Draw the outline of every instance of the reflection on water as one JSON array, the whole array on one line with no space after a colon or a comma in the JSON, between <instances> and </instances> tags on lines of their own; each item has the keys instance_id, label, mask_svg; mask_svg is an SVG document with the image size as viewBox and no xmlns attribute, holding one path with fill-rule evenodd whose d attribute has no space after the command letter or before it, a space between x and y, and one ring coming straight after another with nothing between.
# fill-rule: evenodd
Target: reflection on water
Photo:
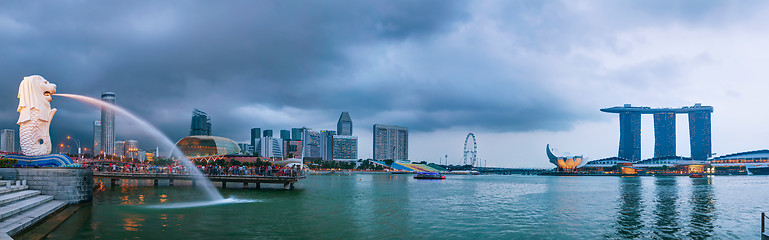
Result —
<instances>
[{"instance_id":1,"label":"reflection on water","mask_svg":"<svg viewBox=\"0 0 769 240\"><path fill-rule=\"evenodd\" d=\"M678 192L677 177L660 177L655 180L655 197L656 195L654 214L654 233L658 238L665 239L675 239L676 234L680 229L677 208Z\"/></svg>"},{"instance_id":2,"label":"reflection on water","mask_svg":"<svg viewBox=\"0 0 769 240\"><path fill-rule=\"evenodd\" d=\"M620 180L618 200L619 204L615 227L616 236L605 236L610 238L633 239L705 239L714 237L715 205L716 200L712 187L712 178L691 179L684 177L657 177L652 179L635 177L627 177ZM651 187L653 181L653 192ZM684 197L690 193L689 197Z\"/></svg>"},{"instance_id":3,"label":"reflection on water","mask_svg":"<svg viewBox=\"0 0 769 240\"><path fill-rule=\"evenodd\" d=\"M152 182L140 182L139 187L128 184L113 187L107 184L106 190L95 192L93 204L85 206L54 231L47 239L318 239L627 239L754 239L761 222L756 215L769 206L764 197L769 196L769 177L740 176L693 179L686 177L561 177L527 176L449 176L445 181L418 181L408 176L393 176L388 174L354 175L341 176L313 175L297 184L294 190L284 191L279 184L273 189L268 186L261 189L221 189L225 195L241 199L258 199L262 201L186 208L151 208L147 206L203 201L206 197L190 186L154 187Z\"/></svg>"},{"instance_id":4,"label":"reflection on water","mask_svg":"<svg viewBox=\"0 0 769 240\"><path fill-rule=\"evenodd\" d=\"M700 179L692 179L692 191L690 203L692 204L692 209L690 215L691 221L689 225L691 228L688 236L693 239L703 239L713 237L713 231L714 227L713 223L715 216L715 198L712 187L712 178L702 178Z\"/></svg>"},{"instance_id":5,"label":"reflection on water","mask_svg":"<svg viewBox=\"0 0 769 240\"><path fill-rule=\"evenodd\" d=\"M641 219L642 204L643 200L641 194L642 189L641 178L637 177L622 177L620 181L620 203L619 212L617 220L617 233L621 238L628 239L632 239L642 237L641 230L643 226Z\"/></svg>"}]
</instances>

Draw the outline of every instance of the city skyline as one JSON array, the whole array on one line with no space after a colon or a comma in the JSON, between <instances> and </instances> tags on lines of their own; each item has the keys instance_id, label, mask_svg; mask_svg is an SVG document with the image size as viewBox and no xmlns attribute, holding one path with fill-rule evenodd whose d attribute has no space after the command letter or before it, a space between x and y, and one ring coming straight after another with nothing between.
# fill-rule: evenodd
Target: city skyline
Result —
<instances>
[{"instance_id":1,"label":"city skyline","mask_svg":"<svg viewBox=\"0 0 769 240\"><path fill-rule=\"evenodd\" d=\"M25 76L40 74L60 86L56 91L98 97L101 92L113 91L122 97L118 104L145 118L175 141L189 134L190 110L203 109L216 120L213 134L248 143L251 127L280 130L294 128L333 129L341 112L346 111L356 118L353 132L358 136L359 158L372 157L372 125L378 123L409 127L409 159L436 162L446 154L450 163L461 163L463 139L469 131L477 135L479 158L487 160L489 166L516 167L550 167L541 149L548 143L560 151L584 156L586 161L617 155L619 119L597 109L629 103L640 106L667 107L701 103L718 109L711 119L713 153L722 154L769 148L768 130L761 121L769 115L763 109L763 89L769 88L768 71L761 63L769 60L762 52L769 49L769 34L754 30L768 28L769 3L687 2L670 6L653 2L592 2L548 1L527 3L418 1L372 4L280 2L268 7L261 2L245 2L213 7L203 4L125 3L119 11L102 11L114 7L106 3L36 4L15 1L0 10L0 43L4 52L0 77L4 85L16 85ZM56 144L69 135L87 143L93 136L93 120L99 120L99 110L76 101L55 96L52 105L60 110L50 132ZM16 88L1 88L4 105L0 109L0 128L15 129ZM654 157L654 116L641 116L640 159ZM157 145L132 124L116 116L116 133L119 139L135 139L150 150ZM690 144L682 139L689 133L688 116L677 115L675 155L690 156ZM146 13L146 8L157 9L158 13ZM84 14L93 11L113 14ZM333 15L319 13L333 10Z\"/></svg>"}]
</instances>

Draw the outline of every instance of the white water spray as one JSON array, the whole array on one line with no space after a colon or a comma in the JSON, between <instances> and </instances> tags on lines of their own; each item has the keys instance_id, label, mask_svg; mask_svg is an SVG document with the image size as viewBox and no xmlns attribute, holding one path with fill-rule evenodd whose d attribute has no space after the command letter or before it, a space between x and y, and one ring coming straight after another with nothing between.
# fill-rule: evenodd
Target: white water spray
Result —
<instances>
[{"instance_id":1,"label":"white water spray","mask_svg":"<svg viewBox=\"0 0 769 240\"><path fill-rule=\"evenodd\" d=\"M207 179L187 157L177 148L175 143L173 142L158 129L146 121L136 116L130 112L118 106L94 98L73 94L55 94L55 96L60 96L74 99L101 107L108 108L127 117L134 122L139 124L141 128L145 130L157 139L160 139L168 147L172 149L173 154L178 158L180 163L190 172L199 184L197 186L201 188L209 197L209 198L215 202L227 203L216 189L212 182Z\"/></svg>"}]
</instances>

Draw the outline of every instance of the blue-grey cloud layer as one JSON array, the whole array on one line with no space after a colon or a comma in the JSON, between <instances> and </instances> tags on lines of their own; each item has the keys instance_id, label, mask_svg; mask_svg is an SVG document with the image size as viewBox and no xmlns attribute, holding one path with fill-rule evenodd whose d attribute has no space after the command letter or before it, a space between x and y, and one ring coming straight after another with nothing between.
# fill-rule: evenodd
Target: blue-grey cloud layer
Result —
<instances>
[{"instance_id":1,"label":"blue-grey cloud layer","mask_svg":"<svg viewBox=\"0 0 769 240\"><path fill-rule=\"evenodd\" d=\"M575 46L598 46L623 51L611 37L618 30L656 25L675 20L689 24L716 21L724 4L659 1L648 1L628 4L609 1L589 15L575 10L570 1L516 2L405 1L241 1L221 3L184 1L148 2L87 2L83 1L37 2L4 2L0 13L0 75L4 87L0 89L2 127L14 128L16 84L26 75L39 74L58 84L60 92L97 96L104 91L116 91L119 104L147 118L175 138L184 136L188 130L190 112L194 106L212 114L215 134L242 139L251 127L286 129L294 126L264 123L241 118L233 109L256 105L276 109L292 108L326 114L303 120L309 125L316 121L334 121L340 111L351 111L354 120L366 119L364 124L383 123L408 126L414 131L432 131L451 128L501 132L569 129L575 121L596 118L574 100L585 94L605 94L573 91L557 83L605 77L607 82L626 81L643 86L646 79L637 72L646 72L657 78L676 74L675 62L653 62L635 69L610 73L609 77L584 74L585 68L591 68L591 60L560 59ZM89 140L91 120L98 120L98 112L73 101L58 97L53 104L61 110L54 126L54 138L70 133ZM482 32L485 27L505 34L497 39L473 39L472 34ZM468 24L485 20L489 21L479 25Z\"/></svg>"}]
</instances>

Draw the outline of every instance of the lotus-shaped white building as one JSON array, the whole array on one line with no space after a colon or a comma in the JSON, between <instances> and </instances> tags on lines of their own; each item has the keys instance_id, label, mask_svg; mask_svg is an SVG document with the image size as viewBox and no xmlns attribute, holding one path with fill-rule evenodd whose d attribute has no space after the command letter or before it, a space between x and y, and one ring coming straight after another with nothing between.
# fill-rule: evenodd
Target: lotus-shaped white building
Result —
<instances>
[{"instance_id":1,"label":"lotus-shaped white building","mask_svg":"<svg viewBox=\"0 0 769 240\"><path fill-rule=\"evenodd\" d=\"M549 143L547 146L547 154L550 162L554 164L558 167L558 171L571 172L582 163L583 156L574 156L558 157L553 154L550 148Z\"/></svg>"}]
</instances>

